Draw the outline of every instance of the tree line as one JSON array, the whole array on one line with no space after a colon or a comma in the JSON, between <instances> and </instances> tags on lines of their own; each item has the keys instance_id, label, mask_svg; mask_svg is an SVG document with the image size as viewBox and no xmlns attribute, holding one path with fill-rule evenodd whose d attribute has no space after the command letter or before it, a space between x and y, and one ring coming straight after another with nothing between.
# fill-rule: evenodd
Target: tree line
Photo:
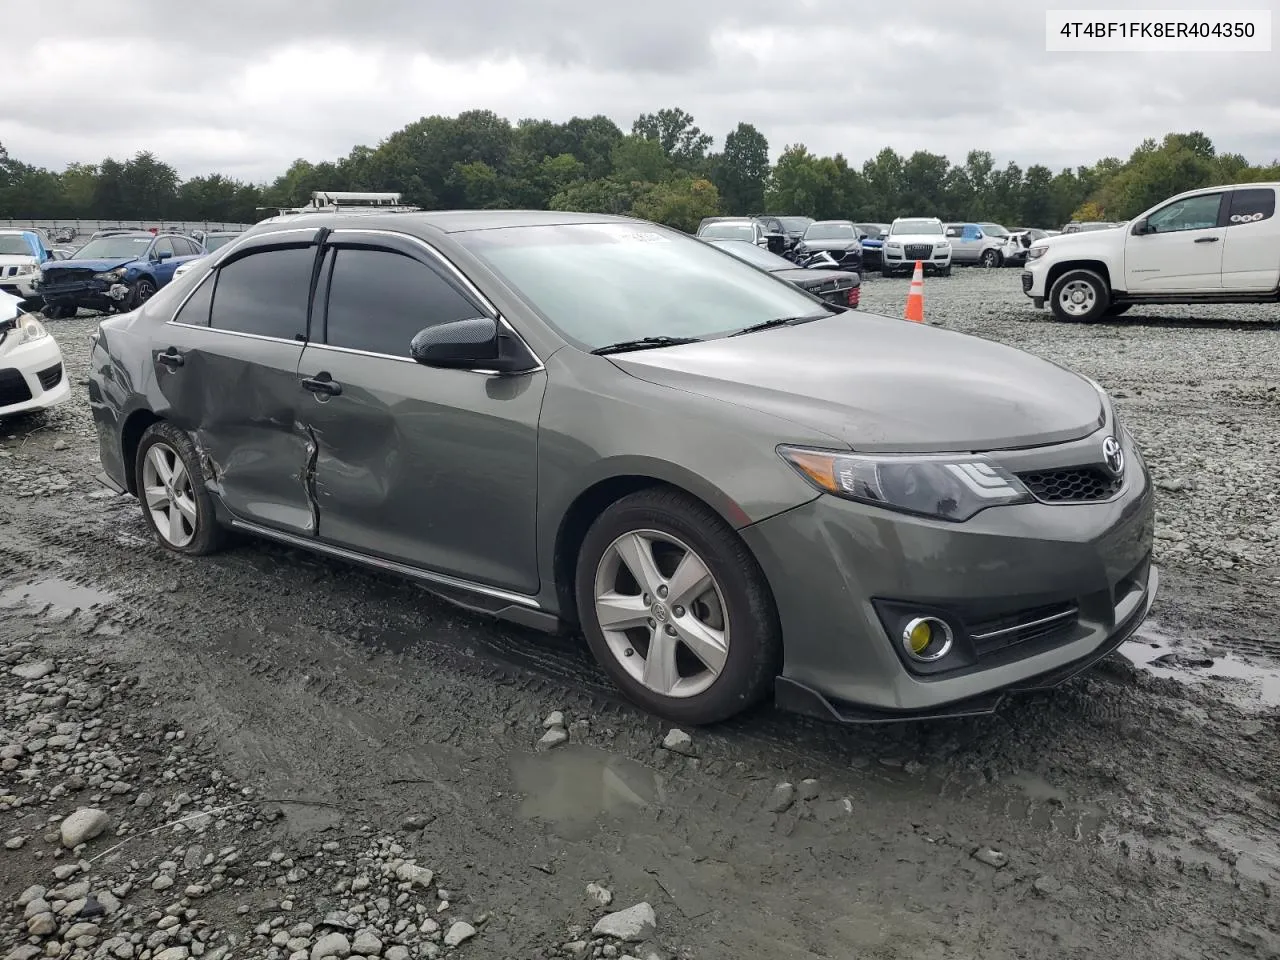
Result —
<instances>
[{"instance_id":1,"label":"tree line","mask_svg":"<svg viewBox=\"0 0 1280 960\"><path fill-rule=\"evenodd\" d=\"M1122 220L1181 190L1226 183L1280 180L1280 161L1257 167L1238 154L1219 154L1207 135L1197 131L1144 140L1125 161L1114 157L1056 172L1043 164L997 166L991 151L973 150L960 162L923 150L904 156L887 147L857 167L841 154L818 156L801 144L787 145L771 165L767 138L750 123L738 123L718 148L689 113L675 106L636 118L628 134L603 115L557 122L527 118L514 123L485 109L423 118L393 133L375 147L357 146L344 158L314 162L299 158L272 183L253 184L215 173L183 180L173 167L145 150L130 159L72 164L60 172L25 164L0 149L0 219L137 219L256 222L274 208L305 204L313 190L396 191L409 203L428 209L529 208L629 214L691 231L705 215L766 213L879 222L903 215L925 215L1054 228L1070 220Z\"/></svg>"}]
</instances>

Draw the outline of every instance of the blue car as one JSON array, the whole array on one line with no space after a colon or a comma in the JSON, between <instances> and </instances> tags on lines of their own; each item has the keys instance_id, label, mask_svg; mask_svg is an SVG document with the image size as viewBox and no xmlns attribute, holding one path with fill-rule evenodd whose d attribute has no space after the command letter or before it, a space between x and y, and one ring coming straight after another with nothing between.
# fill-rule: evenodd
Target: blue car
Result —
<instances>
[{"instance_id":1,"label":"blue car","mask_svg":"<svg viewBox=\"0 0 1280 960\"><path fill-rule=\"evenodd\" d=\"M861 239L864 267L880 267L882 260L882 249L885 235L888 233L889 225L885 224L863 223L854 224L858 231L864 235Z\"/></svg>"},{"instance_id":2,"label":"blue car","mask_svg":"<svg viewBox=\"0 0 1280 960\"><path fill-rule=\"evenodd\" d=\"M179 265L205 255L206 251L191 238L177 234L138 231L92 239L70 259L48 263L44 267L36 292L44 301L43 314L50 319L72 316L82 307L103 312L125 312L136 309L170 281Z\"/></svg>"}]
</instances>

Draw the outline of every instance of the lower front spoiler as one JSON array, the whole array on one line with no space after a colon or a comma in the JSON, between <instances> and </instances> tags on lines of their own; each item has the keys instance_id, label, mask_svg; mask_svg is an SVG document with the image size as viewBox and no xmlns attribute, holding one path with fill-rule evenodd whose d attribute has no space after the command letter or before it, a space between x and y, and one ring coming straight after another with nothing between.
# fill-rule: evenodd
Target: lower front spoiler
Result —
<instances>
[{"instance_id":1,"label":"lower front spoiler","mask_svg":"<svg viewBox=\"0 0 1280 960\"><path fill-rule=\"evenodd\" d=\"M775 704L779 709L824 720L850 725L945 719L990 715L996 712L1010 695L1027 694L1051 690L1088 669L1112 653L1131 637L1147 617L1158 591L1159 571L1152 564L1145 600L1102 644L1084 657L1051 670L980 695L919 710L899 711L834 702L809 686L781 676L775 679Z\"/></svg>"}]
</instances>

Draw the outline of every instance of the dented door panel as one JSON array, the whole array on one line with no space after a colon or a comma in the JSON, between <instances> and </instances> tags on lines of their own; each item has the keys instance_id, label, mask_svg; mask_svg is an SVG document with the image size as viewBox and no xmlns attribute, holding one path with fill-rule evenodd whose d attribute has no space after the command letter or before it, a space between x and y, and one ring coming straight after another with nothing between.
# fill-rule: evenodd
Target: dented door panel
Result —
<instances>
[{"instance_id":1,"label":"dented door panel","mask_svg":"<svg viewBox=\"0 0 1280 960\"><path fill-rule=\"evenodd\" d=\"M168 418L191 434L203 458L208 488L239 518L297 534L314 535L315 518L307 491L307 468L313 454L310 435L297 418L301 398L307 396L299 389L297 371L303 345L171 323L166 329L170 338L154 351L180 354L181 366L155 361L157 384L168 404Z\"/></svg>"},{"instance_id":2,"label":"dented door panel","mask_svg":"<svg viewBox=\"0 0 1280 960\"><path fill-rule=\"evenodd\" d=\"M319 517L319 536L324 541L475 582L530 594L537 593L536 526L537 425L547 375L543 371L521 376L490 376L464 371L426 368L417 363L311 345L305 350L299 370L304 378L326 373L342 387L338 396L305 394L299 419L310 427L317 446L313 482Z\"/></svg>"}]
</instances>

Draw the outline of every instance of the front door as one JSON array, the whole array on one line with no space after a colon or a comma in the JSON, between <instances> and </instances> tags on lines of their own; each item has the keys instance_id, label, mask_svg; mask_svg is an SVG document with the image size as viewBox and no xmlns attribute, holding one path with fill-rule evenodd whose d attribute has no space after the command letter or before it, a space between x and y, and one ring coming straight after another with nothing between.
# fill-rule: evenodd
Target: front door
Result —
<instances>
[{"instance_id":1,"label":"front door","mask_svg":"<svg viewBox=\"0 0 1280 960\"><path fill-rule=\"evenodd\" d=\"M516 376L426 367L411 360L409 343L424 327L490 314L435 252L419 241L404 237L339 229L327 239L321 281L312 340L304 351L299 371L304 399L300 418L316 439L314 486L319 509L319 536L326 542L473 582L532 595L537 592L536 530L538 421L546 380L545 370Z\"/></svg>"},{"instance_id":2,"label":"front door","mask_svg":"<svg viewBox=\"0 0 1280 960\"><path fill-rule=\"evenodd\" d=\"M1127 292L1131 294L1156 294L1172 292L1215 292L1222 288L1222 268L1225 228L1219 225L1223 192L1197 195L1172 202L1147 216L1147 233L1135 234L1132 227L1126 227L1124 268Z\"/></svg>"},{"instance_id":3,"label":"front door","mask_svg":"<svg viewBox=\"0 0 1280 960\"><path fill-rule=\"evenodd\" d=\"M975 263L979 259L982 243L982 233L975 224L963 224L954 230L948 229L949 238L952 245L952 261L958 263ZM955 236L949 236L954 232Z\"/></svg>"},{"instance_id":4,"label":"front door","mask_svg":"<svg viewBox=\"0 0 1280 960\"><path fill-rule=\"evenodd\" d=\"M157 338L153 361L158 387L170 406L158 412L191 434L203 456L208 487L237 518L297 534L314 535L316 515L305 484L313 447L309 434L298 423L298 406L310 397L298 388L297 372L307 331L308 306L316 257L315 229L262 237L207 276Z\"/></svg>"}]
</instances>

